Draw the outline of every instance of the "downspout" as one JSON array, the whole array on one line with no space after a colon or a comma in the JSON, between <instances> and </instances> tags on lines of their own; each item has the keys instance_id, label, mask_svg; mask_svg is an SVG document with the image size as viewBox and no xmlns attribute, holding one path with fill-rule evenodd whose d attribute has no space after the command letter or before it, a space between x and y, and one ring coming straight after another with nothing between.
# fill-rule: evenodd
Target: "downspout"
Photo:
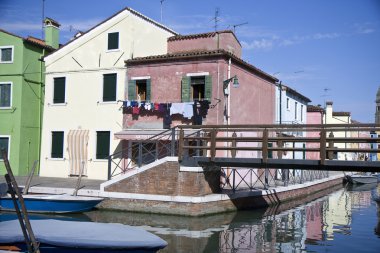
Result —
<instances>
[{"instance_id":1,"label":"downspout","mask_svg":"<svg viewBox=\"0 0 380 253\"><path fill-rule=\"evenodd\" d=\"M43 93L43 89L45 86L45 82L43 79L43 65L44 61L43 58L45 54L45 48L42 49L42 54L40 57L40 80L41 86L40 84L40 89L39 100L40 98L38 113L39 111L38 118L39 116L39 120L38 147L38 158L39 160L41 156L41 152L42 132L42 112L44 105ZM40 170L40 162L37 164L39 165L37 168L37 173L39 176Z\"/></svg>"},{"instance_id":2,"label":"downspout","mask_svg":"<svg viewBox=\"0 0 380 253\"><path fill-rule=\"evenodd\" d=\"M228 90L227 107L227 125L230 125L230 117L231 117L230 112L231 110L230 111L230 106L231 98L230 100L231 95L231 91L230 89L231 85L229 83L227 88ZM230 79L231 77L231 58L229 58L228 65L227 79Z\"/></svg>"},{"instance_id":3,"label":"downspout","mask_svg":"<svg viewBox=\"0 0 380 253\"><path fill-rule=\"evenodd\" d=\"M281 126L282 122L282 81L280 81L279 84L279 123Z\"/></svg>"}]
</instances>

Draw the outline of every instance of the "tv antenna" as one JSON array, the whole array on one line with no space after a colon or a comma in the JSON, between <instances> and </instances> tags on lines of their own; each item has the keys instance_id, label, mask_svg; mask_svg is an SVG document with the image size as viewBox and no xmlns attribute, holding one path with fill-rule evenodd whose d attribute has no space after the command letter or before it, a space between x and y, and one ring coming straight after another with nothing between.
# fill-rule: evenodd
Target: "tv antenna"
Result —
<instances>
[{"instance_id":1,"label":"tv antenna","mask_svg":"<svg viewBox=\"0 0 380 253\"><path fill-rule=\"evenodd\" d=\"M166 0L160 0L160 4L161 8L160 6L161 13L160 11L161 15L161 21L160 21L162 24L163 16L163 2Z\"/></svg>"},{"instance_id":2,"label":"tv antenna","mask_svg":"<svg viewBox=\"0 0 380 253\"><path fill-rule=\"evenodd\" d=\"M214 18L210 19L213 20L214 20L215 24L214 27L216 32L218 28L218 22L220 21L219 16L219 8L218 6L215 10L215 14Z\"/></svg>"},{"instance_id":3,"label":"tv antenna","mask_svg":"<svg viewBox=\"0 0 380 253\"><path fill-rule=\"evenodd\" d=\"M326 87L326 88L323 89L324 93L321 97L325 98L324 99L324 105L326 105L326 97L330 95L327 94L329 90L330 92L331 89Z\"/></svg>"},{"instance_id":4,"label":"tv antenna","mask_svg":"<svg viewBox=\"0 0 380 253\"><path fill-rule=\"evenodd\" d=\"M245 23L236 24L231 27L233 27L233 31L235 34L236 27L238 27L248 24L248 22L243 22Z\"/></svg>"}]
</instances>

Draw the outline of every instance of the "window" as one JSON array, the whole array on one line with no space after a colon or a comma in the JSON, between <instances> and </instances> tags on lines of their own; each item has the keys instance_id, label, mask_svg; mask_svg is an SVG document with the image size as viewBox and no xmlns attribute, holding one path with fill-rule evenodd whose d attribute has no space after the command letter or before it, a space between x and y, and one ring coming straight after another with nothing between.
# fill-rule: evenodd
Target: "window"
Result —
<instances>
[{"instance_id":1,"label":"window","mask_svg":"<svg viewBox=\"0 0 380 253\"><path fill-rule=\"evenodd\" d=\"M299 103L295 102L295 120L297 120L297 116L298 104Z\"/></svg>"},{"instance_id":2,"label":"window","mask_svg":"<svg viewBox=\"0 0 380 253\"><path fill-rule=\"evenodd\" d=\"M113 32L115 33L108 33L108 50L112 50L119 49L119 33L117 32Z\"/></svg>"},{"instance_id":3,"label":"window","mask_svg":"<svg viewBox=\"0 0 380 253\"><path fill-rule=\"evenodd\" d=\"M146 101L150 101L151 99L151 80L149 79L140 79L136 80L131 80L129 81L128 92L128 100L132 101L135 100Z\"/></svg>"},{"instance_id":4,"label":"window","mask_svg":"<svg viewBox=\"0 0 380 253\"><path fill-rule=\"evenodd\" d=\"M105 102L112 101L116 101L116 94L117 78L117 74L104 74L103 77L103 101Z\"/></svg>"},{"instance_id":5,"label":"window","mask_svg":"<svg viewBox=\"0 0 380 253\"><path fill-rule=\"evenodd\" d=\"M301 105L301 121L303 121L303 107L305 106Z\"/></svg>"},{"instance_id":6,"label":"window","mask_svg":"<svg viewBox=\"0 0 380 253\"><path fill-rule=\"evenodd\" d=\"M5 150L8 155L8 159L9 157L9 151L10 137L8 136L0 136L0 160L2 160L2 155L1 150L4 149L5 149Z\"/></svg>"},{"instance_id":7,"label":"window","mask_svg":"<svg viewBox=\"0 0 380 253\"><path fill-rule=\"evenodd\" d=\"M60 77L58 78L54 78L54 86L53 103L56 104L65 103L65 77Z\"/></svg>"},{"instance_id":8,"label":"window","mask_svg":"<svg viewBox=\"0 0 380 253\"><path fill-rule=\"evenodd\" d=\"M289 103L290 101L288 97L286 100L286 109L290 110L289 109Z\"/></svg>"},{"instance_id":9,"label":"window","mask_svg":"<svg viewBox=\"0 0 380 253\"><path fill-rule=\"evenodd\" d=\"M52 134L51 153L51 158L63 158L63 154L64 138L64 132L62 131L53 131Z\"/></svg>"},{"instance_id":10,"label":"window","mask_svg":"<svg viewBox=\"0 0 380 253\"><path fill-rule=\"evenodd\" d=\"M207 75L208 76L193 76L189 77L187 76L182 78L182 100L183 102L187 102L197 100L211 100L212 85L212 81L211 76Z\"/></svg>"},{"instance_id":11,"label":"window","mask_svg":"<svg viewBox=\"0 0 380 253\"><path fill-rule=\"evenodd\" d=\"M10 83L0 83L0 108L10 108L11 106L12 88L12 84Z\"/></svg>"},{"instance_id":12,"label":"window","mask_svg":"<svg viewBox=\"0 0 380 253\"><path fill-rule=\"evenodd\" d=\"M110 143L110 132L108 131L97 131L97 135L96 154L96 159L107 159L108 155L109 157Z\"/></svg>"},{"instance_id":13,"label":"window","mask_svg":"<svg viewBox=\"0 0 380 253\"><path fill-rule=\"evenodd\" d=\"M13 46L3 46L5 47L0 47L0 63L12 63L13 61Z\"/></svg>"}]
</instances>

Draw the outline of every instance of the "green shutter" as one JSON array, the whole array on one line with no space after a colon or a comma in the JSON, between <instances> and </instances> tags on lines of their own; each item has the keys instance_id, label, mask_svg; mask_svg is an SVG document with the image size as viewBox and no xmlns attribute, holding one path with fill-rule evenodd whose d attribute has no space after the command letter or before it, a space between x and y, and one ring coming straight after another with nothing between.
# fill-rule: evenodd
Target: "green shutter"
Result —
<instances>
[{"instance_id":1,"label":"green shutter","mask_svg":"<svg viewBox=\"0 0 380 253\"><path fill-rule=\"evenodd\" d=\"M181 95L182 101L183 102L190 102L190 94L191 96L190 87L190 77L184 76L182 79Z\"/></svg>"},{"instance_id":2,"label":"green shutter","mask_svg":"<svg viewBox=\"0 0 380 253\"><path fill-rule=\"evenodd\" d=\"M103 84L103 101L116 101L116 93L117 79L117 75L115 74L107 74L103 75L104 79Z\"/></svg>"},{"instance_id":3,"label":"green shutter","mask_svg":"<svg viewBox=\"0 0 380 253\"><path fill-rule=\"evenodd\" d=\"M212 77L208 75L209 76L205 76L205 99L211 101L212 93Z\"/></svg>"},{"instance_id":4,"label":"green shutter","mask_svg":"<svg viewBox=\"0 0 380 253\"><path fill-rule=\"evenodd\" d=\"M136 81L134 80L130 80L128 83L128 99L129 101L136 100Z\"/></svg>"},{"instance_id":5,"label":"green shutter","mask_svg":"<svg viewBox=\"0 0 380 253\"><path fill-rule=\"evenodd\" d=\"M51 154L51 158L63 158L63 154L64 136L64 132L52 132L52 145Z\"/></svg>"},{"instance_id":6,"label":"green shutter","mask_svg":"<svg viewBox=\"0 0 380 253\"><path fill-rule=\"evenodd\" d=\"M58 78L54 78L54 89L53 102L54 104L59 103L65 103L65 77L62 77Z\"/></svg>"},{"instance_id":7,"label":"green shutter","mask_svg":"<svg viewBox=\"0 0 380 253\"><path fill-rule=\"evenodd\" d=\"M119 33L117 32L113 32L115 33L109 33L108 36L108 50L118 49L119 47Z\"/></svg>"},{"instance_id":8,"label":"green shutter","mask_svg":"<svg viewBox=\"0 0 380 253\"><path fill-rule=\"evenodd\" d=\"M96 159L107 159L108 155L109 157L110 143L110 132L108 131L98 131L97 134L96 154Z\"/></svg>"},{"instance_id":9,"label":"green shutter","mask_svg":"<svg viewBox=\"0 0 380 253\"><path fill-rule=\"evenodd\" d=\"M148 79L146 81L146 101L151 101L151 81L152 80Z\"/></svg>"}]
</instances>

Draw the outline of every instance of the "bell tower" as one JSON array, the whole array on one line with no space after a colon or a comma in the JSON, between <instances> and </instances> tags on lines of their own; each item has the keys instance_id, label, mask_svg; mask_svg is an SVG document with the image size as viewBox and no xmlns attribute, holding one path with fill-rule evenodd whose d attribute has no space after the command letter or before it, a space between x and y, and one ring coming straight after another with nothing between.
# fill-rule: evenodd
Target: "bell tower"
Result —
<instances>
[{"instance_id":1,"label":"bell tower","mask_svg":"<svg viewBox=\"0 0 380 253\"><path fill-rule=\"evenodd\" d=\"M379 86L376 96L376 107L375 118L375 122L376 124L380 124L380 88Z\"/></svg>"}]
</instances>

